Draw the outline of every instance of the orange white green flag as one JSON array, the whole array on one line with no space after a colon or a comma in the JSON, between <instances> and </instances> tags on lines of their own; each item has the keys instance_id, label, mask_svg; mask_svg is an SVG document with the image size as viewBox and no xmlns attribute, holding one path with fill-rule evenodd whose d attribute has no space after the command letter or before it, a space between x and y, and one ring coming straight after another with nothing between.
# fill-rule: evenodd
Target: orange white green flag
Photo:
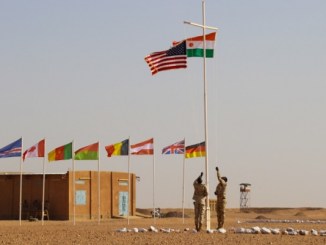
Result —
<instances>
[{"instance_id":1,"label":"orange white green flag","mask_svg":"<svg viewBox=\"0 0 326 245\"><path fill-rule=\"evenodd\" d=\"M203 36L199 36L188 38L186 40L186 47L187 57L204 57L204 51L203 53L204 47L204 36L202 35ZM205 36L205 40L206 58L213 58L214 56L214 50L215 42L216 32L213 32L206 35Z\"/></svg>"},{"instance_id":2,"label":"orange white green flag","mask_svg":"<svg viewBox=\"0 0 326 245\"><path fill-rule=\"evenodd\" d=\"M99 145L98 141L97 143L92 144L81 148L76 151L75 150L75 155L74 159L77 160L97 160L99 159L98 155L99 151L98 152Z\"/></svg>"},{"instance_id":3,"label":"orange white green flag","mask_svg":"<svg viewBox=\"0 0 326 245\"><path fill-rule=\"evenodd\" d=\"M193 37L177 42L173 42L173 46L176 46L180 44L185 41L186 41L186 56L189 57L204 57L204 36L202 35L200 36ZM214 48L215 44L216 32L213 32L206 35L205 36L205 40L206 58L213 58L214 56Z\"/></svg>"}]
</instances>

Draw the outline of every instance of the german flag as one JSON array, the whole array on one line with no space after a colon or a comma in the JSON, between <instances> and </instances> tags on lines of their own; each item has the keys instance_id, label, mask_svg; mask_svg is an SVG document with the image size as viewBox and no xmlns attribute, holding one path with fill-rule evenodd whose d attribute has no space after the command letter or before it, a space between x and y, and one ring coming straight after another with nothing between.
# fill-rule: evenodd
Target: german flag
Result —
<instances>
[{"instance_id":1,"label":"german flag","mask_svg":"<svg viewBox=\"0 0 326 245\"><path fill-rule=\"evenodd\" d=\"M206 156L206 153L205 142L202 142L197 144L191 145L186 147L185 157L187 158L202 157Z\"/></svg>"}]
</instances>

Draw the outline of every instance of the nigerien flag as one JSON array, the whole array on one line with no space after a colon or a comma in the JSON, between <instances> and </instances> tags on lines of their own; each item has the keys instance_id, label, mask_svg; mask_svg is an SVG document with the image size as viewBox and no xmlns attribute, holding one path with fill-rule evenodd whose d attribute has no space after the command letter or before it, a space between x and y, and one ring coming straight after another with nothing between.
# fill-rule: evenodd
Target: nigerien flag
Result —
<instances>
[{"instance_id":1,"label":"nigerien flag","mask_svg":"<svg viewBox=\"0 0 326 245\"><path fill-rule=\"evenodd\" d=\"M186 47L187 57L204 57L204 51L203 53L204 47L204 41L203 34L202 36L198 36L186 39ZM205 46L206 50L205 55L206 53L206 58L213 58L214 54L214 49L216 32L214 32L209 34L205 35Z\"/></svg>"},{"instance_id":2,"label":"nigerien flag","mask_svg":"<svg viewBox=\"0 0 326 245\"><path fill-rule=\"evenodd\" d=\"M182 43L186 42L186 57L204 57L204 36L202 35L200 36L193 37L177 42L173 42L173 46L176 46L181 44ZM214 56L214 50L215 42L216 32L214 32L206 35L205 36L205 47L206 53L205 51L206 58L213 58Z\"/></svg>"},{"instance_id":3,"label":"nigerien flag","mask_svg":"<svg viewBox=\"0 0 326 245\"><path fill-rule=\"evenodd\" d=\"M49 161L65 160L72 159L72 142L65 145L59 147L55 149L48 153L48 161L51 162Z\"/></svg>"},{"instance_id":4,"label":"nigerien flag","mask_svg":"<svg viewBox=\"0 0 326 245\"><path fill-rule=\"evenodd\" d=\"M120 156L124 155L128 155L129 151L129 139L127 139L123 141L118 143L107 146L105 146L105 148L107 152L107 156L110 157L113 155Z\"/></svg>"},{"instance_id":5,"label":"nigerien flag","mask_svg":"<svg viewBox=\"0 0 326 245\"><path fill-rule=\"evenodd\" d=\"M187 158L202 157L206 156L206 153L205 142L201 142L201 143L193 145L187 146L186 148L185 157Z\"/></svg>"},{"instance_id":6,"label":"nigerien flag","mask_svg":"<svg viewBox=\"0 0 326 245\"><path fill-rule=\"evenodd\" d=\"M77 160L97 160L99 159L98 154L99 142L92 144L79 149L80 150L75 151L75 155L74 159Z\"/></svg>"}]
</instances>

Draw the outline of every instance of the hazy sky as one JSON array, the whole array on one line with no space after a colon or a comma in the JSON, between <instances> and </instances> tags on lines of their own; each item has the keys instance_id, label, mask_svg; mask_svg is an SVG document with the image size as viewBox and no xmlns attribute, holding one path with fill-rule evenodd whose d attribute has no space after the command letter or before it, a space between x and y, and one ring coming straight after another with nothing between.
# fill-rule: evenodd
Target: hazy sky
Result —
<instances>
[{"instance_id":1,"label":"hazy sky","mask_svg":"<svg viewBox=\"0 0 326 245\"><path fill-rule=\"evenodd\" d=\"M204 141L202 58L188 58L188 69L161 72L153 77L143 58L150 53L170 48L171 42L202 34L202 29L183 24L184 20L201 23L201 0L84 1L1 0L0 5L0 57L1 111L0 148L23 136L25 149L46 138L46 152L74 140L76 149L100 141L100 162L102 170L113 171L127 171L128 157L107 158L104 146L119 142L129 137L132 145L154 137L155 156L131 156L131 171L142 179L137 184L137 207L152 207L152 175L154 158L156 171L156 190L155 201L158 207L181 207L182 195L182 156L161 156L162 148L185 138L187 146ZM206 0L206 24L219 28L215 51L215 58L207 60L210 193L211 198L216 186L215 165L219 166L222 174L229 178L228 194L228 207L239 207L239 183L246 182L252 183L251 206L299 207L304 206L325 207L326 197L324 193L326 166L326 118L325 114L326 100L325 92L326 64L326 0L276 0L272 1L256 0L245 1L241 0ZM192 207L193 180L204 170L204 158L186 159L186 207ZM0 159L1 171L19 171L20 158ZM66 172L71 166L71 160L46 164L48 173ZM42 159L27 159L23 166L25 171L42 172ZM87 161L77 161L76 170L97 170L97 162Z\"/></svg>"}]
</instances>

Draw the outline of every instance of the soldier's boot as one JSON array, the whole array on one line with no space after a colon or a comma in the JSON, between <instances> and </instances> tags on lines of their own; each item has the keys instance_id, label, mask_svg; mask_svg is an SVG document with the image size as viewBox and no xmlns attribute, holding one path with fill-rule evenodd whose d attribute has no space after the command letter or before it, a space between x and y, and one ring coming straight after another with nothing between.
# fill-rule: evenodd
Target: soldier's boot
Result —
<instances>
[{"instance_id":1,"label":"soldier's boot","mask_svg":"<svg viewBox=\"0 0 326 245\"><path fill-rule=\"evenodd\" d=\"M224 225L224 216L221 220L221 224L220 225L222 229Z\"/></svg>"},{"instance_id":2,"label":"soldier's boot","mask_svg":"<svg viewBox=\"0 0 326 245\"><path fill-rule=\"evenodd\" d=\"M201 222L198 226L198 230L196 231L200 231L202 226Z\"/></svg>"},{"instance_id":3,"label":"soldier's boot","mask_svg":"<svg viewBox=\"0 0 326 245\"><path fill-rule=\"evenodd\" d=\"M224 220L222 217L219 221L219 228L223 228L224 224Z\"/></svg>"},{"instance_id":4,"label":"soldier's boot","mask_svg":"<svg viewBox=\"0 0 326 245\"><path fill-rule=\"evenodd\" d=\"M219 228L223 228L223 222L219 222Z\"/></svg>"}]
</instances>

